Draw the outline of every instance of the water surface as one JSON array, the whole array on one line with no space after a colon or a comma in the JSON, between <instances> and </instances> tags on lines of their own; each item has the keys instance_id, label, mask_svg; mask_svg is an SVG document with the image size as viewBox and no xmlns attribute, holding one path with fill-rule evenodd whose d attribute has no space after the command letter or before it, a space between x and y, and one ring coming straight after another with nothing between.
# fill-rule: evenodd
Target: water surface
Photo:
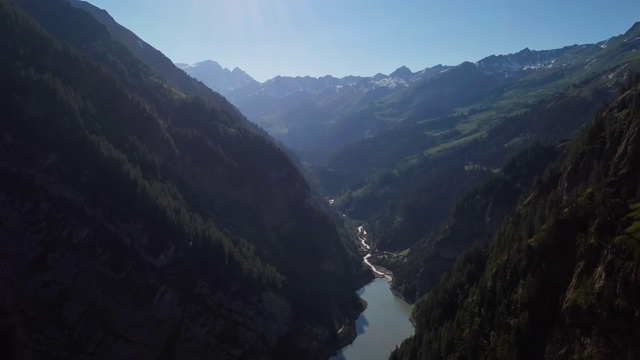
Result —
<instances>
[{"instance_id":1,"label":"water surface","mask_svg":"<svg viewBox=\"0 0 640 360\"><path fill-rule=\"evenodd\" d=\"M357 292L368 304L367 308L356 321L357 337L353 344L343 349L341 353L331 358L331 360L380 360L387 359L391 351L406 338L413 334L414 329L408 319L411 313L411 306L392 294L389 287L388 278L377 278Z\"/></svg>"}]
</instances>

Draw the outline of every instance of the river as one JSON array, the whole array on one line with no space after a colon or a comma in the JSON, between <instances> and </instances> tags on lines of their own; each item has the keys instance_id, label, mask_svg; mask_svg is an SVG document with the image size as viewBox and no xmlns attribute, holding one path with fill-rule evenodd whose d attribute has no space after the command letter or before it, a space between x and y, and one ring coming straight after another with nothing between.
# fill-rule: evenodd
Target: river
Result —
<instances>
[{"instance_id":1,"label":"river","mask_svg":"<svg viewBox=\"0 0 640 360\"><path fill-rule=\"evenodd\" d=\"M358 294L367 302L367 308L356 321L357 337L353 343L329 360L380 360L387 359L392 350L406 338L413 334L414 330L409 320L411 313L412 307L393 294L390 289L389 282L392 278L380 271L368 261L370 252L364 258L364 262L371 267L374 272L381 276L359 290ZM363 227L358 227L358 236L364 248L370 251L370 247L366 243L366 232Z\"/></svg>"}]
</instances>

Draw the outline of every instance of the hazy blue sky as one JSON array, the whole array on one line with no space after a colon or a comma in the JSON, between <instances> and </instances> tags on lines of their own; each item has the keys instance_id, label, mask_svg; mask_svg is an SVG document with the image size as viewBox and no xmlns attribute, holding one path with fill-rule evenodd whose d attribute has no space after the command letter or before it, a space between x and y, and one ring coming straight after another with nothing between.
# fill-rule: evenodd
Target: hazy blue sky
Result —
<instances>
[{"instance_id":1,"label":"hazy blue sky","mask_svg":"<svg viewBox=\"0 0 640 360\"><path fill-rule=\"evenodd\" d=\"M624 32L640 19L640 0L464 0L150 0L88 0L93 4L110 12L113 17L176 62L193 63L211 58L227 68L239 67L258 80L263 81L276 75L305 75L318 76L373 75L378 72L388 73L405 64L414 71L438 64L456 65L465 60L476 61L488 55L512 53L527 47L531 49L548 49L566 45L596 42Z\"/></svg>"}]
</instances>

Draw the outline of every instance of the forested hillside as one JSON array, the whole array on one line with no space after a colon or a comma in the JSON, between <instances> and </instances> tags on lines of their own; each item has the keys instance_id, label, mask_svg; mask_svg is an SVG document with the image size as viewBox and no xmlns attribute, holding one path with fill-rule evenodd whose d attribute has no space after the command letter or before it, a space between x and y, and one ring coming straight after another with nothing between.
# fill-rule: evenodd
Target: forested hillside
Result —
<instances>
[{"instance_id":1,"label":"forested hillside","mask_svg":"<svg viewBox=\"0 0 640 360\"><path fill-rule=\"evenodd\" d=\"M413 302L429 292L439 283L442 275L450 270L461 253L477 244L483 244L491 240L504 221L505 216L514 209L519 199L527 193L536 177L542 175L547 166L553 163L566 146L555 144L536 144L522 151L508 161L497 174L484 184L472 190L461 198L455 206L450 218L439 231L435 231L418 243L413 245L405 263L382 264L393 270L395 276L392 286L405 300Z\"/></svg>"},{"instance_id":2,"label":"forested hillside","mask_svg":"<svg viewBox=\"0 0 640 360\"><path fill-rule=\"evenodd\" d=\"M476 246L462 255L452 270L433 291L417 304L415 311L417 333L392 354L391 359L447 359L458 358L509 359L524 358L583 359L634 359L640 357L639 333L640 243L640 167L640 83L636 80L634 84L623 89L623 94L609 106L598 112L593 122L571 146L567 156L561 164L548 168L527 196L523 197L490 244Z\"/></svg>"},{"instance_id":3,"label":"forested hillside","mask_svg":"<svg viewBox=\"0 0 640 360\"><path fill-rule=\"evenodd\" d=\"M2 358L260 358L282 357L319 358L328 356L354 335L349 331L336 332L343 326L348 330L362 305L355 294L358 276L365 276L353 241L341 237L332 218L314 198L306 182L283 151L246 121L226 100L195 83L176 87L130 51L89 14L61 1L0 0L0 80L0 127L0 215L0 326Z\"/></svg>"},{"instance_id":4,"label":"forested hillside","mask_svg":"<svg viewBox=\"0 0 640 360\"><path fill-rule=\"evenodd\" d=\"M466 142L458 142L454 139L462 135L455 127L460 118L452 117L434 121L433 128L426 133L420 128L412 127L370 139L366 144L357 144L335 156L330 164L332 172L321 173L325 183L329 183L332 176L342 179L351 178L353 182L336 200L337 206L353 217L368 220L373 238L379 248L396 251L405 249L436 230L449 217L457 201L469 191L485 182L513 156L537 141L557 142L568 138L586 123L603 101L612 97L613 90L605 86L583 95L564 93L540 101L530 106L526 110L505 118L477 137ZM356 158L368 158L362 163L355 163ZM355 180L366 174L364 180Z\"/></svg>"}]
</instances>

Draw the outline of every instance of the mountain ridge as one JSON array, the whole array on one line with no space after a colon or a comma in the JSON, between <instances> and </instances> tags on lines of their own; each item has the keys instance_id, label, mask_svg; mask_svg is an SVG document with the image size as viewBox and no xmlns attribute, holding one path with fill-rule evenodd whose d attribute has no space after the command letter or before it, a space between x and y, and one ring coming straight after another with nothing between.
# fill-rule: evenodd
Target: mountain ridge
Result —
<instances>
[{"instance_id":1,"label":"mountain ridge","mask_svg":"<svg viewBox=\"0 0 640 360\"><path fill-rule=\"evenodd\" d=\"M329 75L314 77L306 75L294 76L288 76L278 75L263 82L259 82L263 87L258 91L282 97L296 92L280 93L266 89L263 85L287 81L299 90L317 93L336 86L353 86L359 82L369 82L370 85L363 88L369 89L381 86L389 86L393 88L400 86L405 87L417 80L421 80L425 78L424 74L440 73L457 66L470 62L489 75L511 76L515 73L523 72L556 66L566 66L567 62L555 64L556 60L560 59L569 52L574 52L578 49L588 48L587 52L593 49L597 46L603 49L603 45L616 38L616 36L594 43L568 46L545 50L532 50L527 47L515 53L503 54L492 54L474 62L466 61L454 66L437 65L413 72L407 67L403 65L387 75L380 73L369 77L348 75L340 78ZM622 36L629 36L640 31L640 22L635 22ZM207 85L213 88L223 88L223 94L229 94L235 89L227 89L213 81L208 81ZM206 60L193 64L179 64L181 68L194 67L208 62L212 62L222 69L214 60ZM298 85L300 83L308 82L324 83L323 86L312 86ZM388 79L405 80L403 83L392 82ZM194 77L199 78L199 76L191 73Z\"/></svg>"},{"instance_id":2,"label":"mountain ridge","mask_svg":"<svg viewBox=\"0 0 640 360\"><path fill-rule=\"evenodd\" d=\"M282 98L301 91L313 94L317 94L330 89L349 87L367 91L380 87L388 87L392 88L406 86L412 82L428 76L435 71L444 71L448 66L438 65L414 73L410 69L403 65L388 75L379 73L371 77L349 75L339 78L329 75L315 77L306 75L300 76L290 76L278 75L263 82L249 83L236 87L228 87L222 79L213 75L225 70L228 74L228 69L223 69L215 60L205 60L193 64L177 63L178 67L182 69L190 75L202 81L211 88L234 99L248 91L245 86L256 93L265 94ZM237 71L246 74L243 70L236 67L231 73Z\"/></svg>"},{"instance_id":3,"label":"mountain ridge","mask_svg":"<svg viewBox=\"0 0 640 360\"><path fill-rule=\"evenodd\" d=\"M193 64L176 64L177 67L186 72L191 76L203 82L213 90L225 96L234 91L249 86L254 85L258 82L241 69L236 67L231 70L224 68L216 62L212 60L207 60Z\"/></svg>"}]
</instances>

